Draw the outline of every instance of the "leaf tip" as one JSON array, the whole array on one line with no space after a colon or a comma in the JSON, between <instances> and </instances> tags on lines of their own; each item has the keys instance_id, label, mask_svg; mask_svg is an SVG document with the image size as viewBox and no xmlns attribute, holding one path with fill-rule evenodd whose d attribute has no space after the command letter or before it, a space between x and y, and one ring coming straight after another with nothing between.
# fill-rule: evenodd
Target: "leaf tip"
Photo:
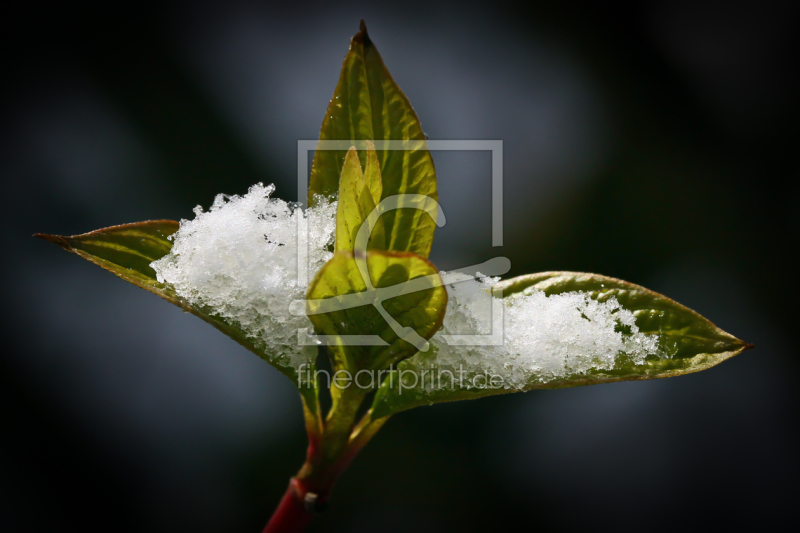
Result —
<instances>
[{"instance_id":1,"label":"leaf tip","mask_svg":"<svg viewBox=\"0 0 800 533\"><path fill-rule=\"evenodd\" d=\"M362 18L360 21L360 31L353 37L353 41L360 43L365 46L371 46L372 42L368 34L365 22Z\"/></svg>"},{"instance_id":2,"label":"leaf tip","mask_svg":"<svg viewBox=\"0 0 800 533\"><path fill-rule=\"evenodd\" d=\"M33 235L33 236L47 241L56 244L69 251L72 249L67 239L62 236L41 233L37 233Z\"/></svg>"}]
</instances>

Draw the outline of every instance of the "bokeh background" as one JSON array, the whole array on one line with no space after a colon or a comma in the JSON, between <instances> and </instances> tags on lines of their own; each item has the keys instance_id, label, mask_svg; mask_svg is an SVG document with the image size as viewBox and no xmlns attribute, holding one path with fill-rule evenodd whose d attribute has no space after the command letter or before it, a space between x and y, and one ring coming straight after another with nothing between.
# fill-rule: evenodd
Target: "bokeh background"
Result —
<instances>
[{"instance_id":1,"label":"bokeh background","mask_svg":"<svg viewBox=\"0 0 800 533\"><path fill-rule=\"evenodd\" d=\"M768 525L796 518L799 465L796 251L798 246L798 3L654 0L631 7L619 2L425 3L272 3L255 1L94 3L79 0L58 5L31 2L3 8L0 172L3 194L4 347L1 358L0 527L3 531L259 532L304 456L305 441L299 397L278 372L200 320L31 235L36 232L74 234L114 224L157 218L189 218L194 205L208 206L216 193L244 193L253 182L276 183L279 197L296 201L296 140L315 139L349 42L361 18L432 139L503 139L505 151L505 246L491 248L490 159L488 153L435 153L441 198L449 223L437 233L432 260L443 269L459 267L503 254L512 260L512 275L558 269L596 272L637 282L677 299L758 348L706 372L674 379L522 394L418 409L396 416L367 447L338 486L330 509L312 531L383 532L649 530Z\"/></svg>"}]
</instances>

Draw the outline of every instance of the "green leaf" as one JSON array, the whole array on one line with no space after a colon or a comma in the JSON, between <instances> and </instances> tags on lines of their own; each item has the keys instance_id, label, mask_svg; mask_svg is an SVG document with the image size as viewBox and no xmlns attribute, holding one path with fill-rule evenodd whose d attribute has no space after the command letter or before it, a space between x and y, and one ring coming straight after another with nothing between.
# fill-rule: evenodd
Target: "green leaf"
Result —
<instances>
[{"instance_id":1,"label":"green leaf","mask_svg":"<svg viewBox=\"0 0 800 533\"><path fill-rule=\"evenodd\" d=\"M678 376L707 369L754 346L725 332L697 313L664 296L637 285L601 275L569 272L546 272L523 276L498 283L492 288L494 297L512 298L521 293L541 291L548 295L579 291L598 301L605 301L613 297L635 316L637 326L642 333L658 335L660 351L671 355L663 358L650 356L639 366L625 357L617 357L617 366L610 370L595 370L544 383L533 379L521 389L489 388L480 389L455 379L453 387L428 390L420 386L401 390L395 381L386 380L376 395L373 405L373 418L378 418L415 407L434 403L470 399L499 394L537 389L554 389L623 381L651 379ZM397 369L417 373L436 365L436 353L420 354L399 364Z\"/></svg>"},{"instance_id":2,"label":"green leaf","mask_svg":"<svg viewBox=\"0 0 800 533\"><path fill-rule=\"evenodd\" d=\"M339 252L317 273L308 290L306 310L318 334L332 336L329 344L334 370L347 370L353 373L363 369L380 370L415 354L419 348L427 349L426 342L441 326L447 302L447 294L437 270L429 261L410 252L376 251L366 253ZM346 345L343 336L377 336L380 345ZM377 290L368 290L367 278L371 287ZM380 306L388 315L380 313ZM361 276L366 269L368 276Z\"/></svg>"},{"instance_id":3,"label":"green leaf","mask_svg":"<svg viewBox=\"0 0 800 533\"><path fill-rule=\"evenodd\" d=\"M379 202L382 189L380 172L377 161L377 156L372 143L368 142L367 163L366 170L363 175L355 146L348 151L342 171L337 209L336 234L335 251L353 251L356 246L358 232L369 216L373 214L374 226L368 238L368 243L362 243L362 251L369 249L385 249L385 237L383 219L375 212L376 206Z\"/></svg>"},{"instance_id":4,"label":"green leaf","mask_svg":"<svg viewBox=\"0 0 800 533\"><path fill-rule=\"evenodd\" d=\"M191 305L177 295L169 285L161 283L157 280L155 271L150 267L150 263L165 256L172 249L172 241L168 238L179 229L179 222L167 220L156 220L109 227L76 236L65 236L38 234L36 236L59 245L66 250L79 256L95 264L133 284L157 295L206 321L254 353L274 366L297 384L297 376L294 367L277 364L277 358L261 349L256 339L249 337L235 325L227 323L207 308L201 308Z\"/></svg>"},{"instance_id":5,"label":"green leaf","mask_svg":"<svg viewBox=\"0 0 800 533\"><path fill-rule=\"evenodd\" d=\"M381 199L400 194L419 194L437 200L436 176L433 162L419 121L407 98L392 78L368 35L362 21L361 31L352 38L349 52L345 58L340 78L322 124L319 141L337 140L344 141L406 141L404 150L384 150L378 145L377 157L382 183ZM409 207L387 212L382 216L386 230L386 249L409 252L428 258L436 222L431 215L415 208L410 200L402 204ZM316 195L334 197L339 191L339 181L346 157L346 150L326 150L318 149L315 154L311 171L308 203L314 205ZM363 166L368 162L364 143L358 143L359 157Z\"/></svg>"},{"instance_id":6,"label":"green leaf","mask_svg":"<svg viewBox=\"0 0 800 533\"><path fill-rule=\"evenodd\" d=\"M166 286L157 281L155 271L150 267L150 263L165 256L172 249L172 242L167 238L179 230L179 223L171 220L156 220L108 227L77 236L64 236L41 234L35 236L57 244L66 250L86 259L111 272L125 280L171 301L172 293Z\"/></svg>"}]
</instances>

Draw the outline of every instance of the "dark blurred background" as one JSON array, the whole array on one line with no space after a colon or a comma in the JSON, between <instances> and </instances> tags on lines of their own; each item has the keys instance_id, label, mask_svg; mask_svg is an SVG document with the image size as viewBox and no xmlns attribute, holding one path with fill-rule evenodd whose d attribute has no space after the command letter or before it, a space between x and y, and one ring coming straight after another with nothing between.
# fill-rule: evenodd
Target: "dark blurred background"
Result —
<instances>
[{"instance_id":1,"label":"dark blurred background","mask_svg":"<svg viewBox=\"0 0 800 533\"><path fill-rule=\"evenodd\" d=\"M155 218L191 218L194 205L208 206L216 193L243 193L255 182L276 183L278 196L296 201L296 140L315 139L351 36L363 17L392 74L407 93L431 139L503 139L505 152L505 246L490 247L490 159L487 153L435 153L441 198L449 223L437 233L432 260L446 270L505 254L513 262L511 275L557 269L597 272L637 282L679 300L757 348L708 371L676 379L521 394L419 409L396 416L364 451L336 489L332 507L312 531L564 531L759 526L794 520L798 491L798 374L795 253L798 246L798 3L662 0L624 7L622 3L530 2L523 7L487 1L478 5L401 2L383 6L344 2L280 4L231 0L225 2L29 3L3 7L0 119L5 306L1 379L0 528L4 531L259 532L304 457L305 440L299 399L288 381L262 361L193 316L31 235L35 232L74 234L106 226Z\"/></svg>"}]
</instances>

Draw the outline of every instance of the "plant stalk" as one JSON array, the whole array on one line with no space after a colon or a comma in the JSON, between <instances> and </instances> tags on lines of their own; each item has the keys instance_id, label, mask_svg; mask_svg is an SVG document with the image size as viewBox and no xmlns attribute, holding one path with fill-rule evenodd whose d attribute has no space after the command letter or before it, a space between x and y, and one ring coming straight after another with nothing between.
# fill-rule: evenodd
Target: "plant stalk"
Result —
<instances>
[{"instance_id":1,"label":"plant stalk","mask_svg":"<svg viewBox=\"0 0 800 533\"><path fill-rule=\"evenodd\" d=\"M309 407L303 397L309 441L306 461L296 476L292 478L284 495L262 533L299 533L305 530L315 516L325 509L333 487L356 455L386 421L388 417L373 421L369 411L360 421L356 421L356 413L366 393L349 389L340 389L335 396L334 403L324 423L320 421L320 410Z\"/></svg>"},{"instance_id":2,"label":"plant stalk","mask_svg":"<svg viewBox=\"0 0 800 533\"><path fill-rule=\"evenodd\" d=\"M302 533L310 523L314 516L314 512L307 509L304 500L300 497L296 479L292 478L287 489L278 506L264 529L262 533Z\"/></svg>"}]
</instances>

